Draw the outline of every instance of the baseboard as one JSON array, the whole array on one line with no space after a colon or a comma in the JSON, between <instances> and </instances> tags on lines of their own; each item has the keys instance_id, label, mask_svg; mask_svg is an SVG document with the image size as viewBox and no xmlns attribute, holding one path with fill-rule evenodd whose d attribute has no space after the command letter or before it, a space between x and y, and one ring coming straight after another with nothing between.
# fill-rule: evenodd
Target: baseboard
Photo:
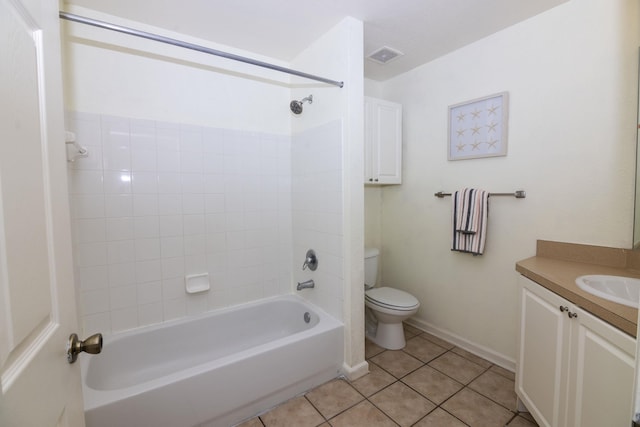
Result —
<instances>
[{"instance_id":1,"label":"baseboard","mask_svg":"<svg viewBox=\"0 0 640 427\"><path fill-rule=\"evenodd\" d=\"M499 366L512 372L515 372L516 365L515 360L498 353L490 349L467 340L457 335L441 329L419 319L411 318L404 322L416 328L445 340L461 348L487 360Z\"/></svg>"},{"instance_id":2,"label":"baseboard","mask_svg":"<svg viewBox=\"0 0 640 427\"><path fill-rule=\"evenodd\" d=\"M364 361L354 366L347 365L346 363L343 363L342 370L344 375L349 381L353 381L365 375L369 372L369 367L368 362Z\"/></svg>"}]
</instances>

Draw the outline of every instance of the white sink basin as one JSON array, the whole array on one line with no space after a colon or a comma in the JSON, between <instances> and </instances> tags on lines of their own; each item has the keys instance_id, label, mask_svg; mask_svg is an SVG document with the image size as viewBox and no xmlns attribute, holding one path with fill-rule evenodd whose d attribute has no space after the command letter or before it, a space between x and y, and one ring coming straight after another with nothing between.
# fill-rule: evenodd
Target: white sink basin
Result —
<instances>
[{"instance_id":1,"label":"white sink basin","mask_svg":"<svg viewBox=\"0 0 640 427\"><path fill-rule=\"evenodd\" d=\"M640 279L617 276L603 275L585 275L577 278L576 283L581 289L592 294L605 299L635 308L639 308L640 292Z\"/></svg>"}]
</instances>

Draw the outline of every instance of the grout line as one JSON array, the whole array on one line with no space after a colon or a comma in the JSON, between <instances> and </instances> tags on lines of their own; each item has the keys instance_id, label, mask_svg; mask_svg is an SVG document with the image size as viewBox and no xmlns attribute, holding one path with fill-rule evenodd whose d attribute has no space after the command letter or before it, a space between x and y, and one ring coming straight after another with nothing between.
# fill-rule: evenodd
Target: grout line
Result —
<instances>
[{"instance_id":1,"label":"grout line","mask_svg":"<svg viewBox=\"0 0 640 427\"><path fill-rule=\"evenodd\" d=\"M304 394L305 399L317 410L326 422L330 420L335 418L341 414L349 410L366 400L369 399L361 393L346 379L342 378L341 380L345 382L349 386L355 390L363 399L357 402L341 411L329 418L326 417L306 396L308 392ZM313 390L312 388L309 392Z\"/></svg>"},{"instance_id":2,"label":"grout line","mask_svg":"<svg viewBox=\"0 0 640 427\"><path fill-rule=\"evenodd\" d=\"M520 415L515 409L510 409L486 395L470 387L471 384L481 376L490 371L495 364L490 362L488 366L485 367L466 357L453 351L456 347L454 346L443 353L426 362L419 359L405 351L401 350L403 353L420 361L422 365L399 378L392 374L377 363L372 362L385 372L392 376L395 380L390 384L375 392L371 397L379 393L399 381L404 385L411 389L430 402L436 405L434 409L426 414L420 420L426 417L438 408L442 409L450 415L459 420L459 418L442 408L443 404L465 389L466 387L471 391L476 393L508 411L513 415L506 425L507 425ZM421 393L402 381L403 378L420 369L426 365L433 369L454 381L462 385L461 389L454 393L442 402L437 404ZM448 353L448 351L483 369L481 372L470 380L465 384L441 371L433 366L428 364ZM510 381L514 380L498 372L492 371L493 373L502 377ZM368 401L388 416L382 409L378 407L366 397ZM384 350L370 357L370 359L383 353L388 350ZM431 341L434 345L440 345ZM416 335L410 339L417 337Z\"/></svg>"},{"instance_id":3,"label":"grout line","mask_svg":"<svg viewBox=\"0 0 640 427\"><path fill-rule=\"evenodd\" d=\"M509 409L498 402L469 386L480 377L490 371L495 364L490 362L488 367L485 367L452 350L458 347L454 346L450 348L443 347L446 351L430 359L426 362L403 350L401 350L405 355L417 360L420 362L420 366L406 373L399 378L377 363L370 360L388 351L389 350L383 349L377 353L365 358L366 361L375 365L382 371L393 377L393 381L385 386L376 391L370 396L366 396L361 392L349 381L343 378L341 380L355 390L363 399L337 413L330 418L325 417L315 405L307 398L307 394L314 389L303 394L307 402L320 414L323 419L323 423L327 423L365 401L381 412L396 425L401 425L382 409L375 404L370 398L382 392L398 382L410 389L429 402L435 405L434 409L428 412L422 417L415 422L417 423L430 415L438 408L462 423L466 425L460 418L443 408L442 405L466 389L483 397L502 408L513 414L505 426L507 426L520 416L519 412L514 409ZM444 400L439 404L437 404L414 388L401 380L425 366L427 366L462 386L460 389ZM433 366L428 364L450 352L481 368L482 372L475 376L465 384L441 371ZM514 380L496 371L492 372L510 381ZM424 339L435 345L443 346L424 337L419 338ZM262 426L266 426L261 418L257 417ZM414 339L422 334L418 334L408 339Z\"/></svg>"}]
</instances>

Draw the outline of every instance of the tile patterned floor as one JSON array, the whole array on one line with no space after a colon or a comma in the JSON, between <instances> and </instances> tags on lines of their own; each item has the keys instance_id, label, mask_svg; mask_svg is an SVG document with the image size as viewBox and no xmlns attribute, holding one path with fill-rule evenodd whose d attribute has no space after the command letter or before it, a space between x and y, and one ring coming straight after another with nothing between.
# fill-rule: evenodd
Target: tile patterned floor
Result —
<instances>
[{"instance_id":1,"label":"tile patterned floor","mask_svg":"<svg viewBox=\"0 0 640 427\"><path fill-rule=\"evenodd\" d=\"M401 351L385 350L367 340L365 347L365 354L371 373L352 382L342 379L336 379L322 385L238 426L243 427L359 427L411 426L422 427L533 427L538 426L528 414L515 412L516 396L514 390L514 374L434 336L409 326L404 326L408 345Z\"/></svg>"}]
</instances>

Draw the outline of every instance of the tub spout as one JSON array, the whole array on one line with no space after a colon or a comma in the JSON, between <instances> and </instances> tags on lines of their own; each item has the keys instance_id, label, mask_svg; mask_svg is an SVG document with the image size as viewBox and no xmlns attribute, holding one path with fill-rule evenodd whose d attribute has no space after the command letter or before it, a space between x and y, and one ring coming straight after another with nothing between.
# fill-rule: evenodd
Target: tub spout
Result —
<instances>
[{"instance_id":1,"label":"tub spout","mask_svg":"<svg viewBox=\"0 0 640 427\"><path fill-rule=\"evenodd\" d=\"M311 279L303 282L298 282L297 289L299 291L303 289L312 288L316 287L315 286L315 284L313 280Z\"/></svg>"}]
</instances>

